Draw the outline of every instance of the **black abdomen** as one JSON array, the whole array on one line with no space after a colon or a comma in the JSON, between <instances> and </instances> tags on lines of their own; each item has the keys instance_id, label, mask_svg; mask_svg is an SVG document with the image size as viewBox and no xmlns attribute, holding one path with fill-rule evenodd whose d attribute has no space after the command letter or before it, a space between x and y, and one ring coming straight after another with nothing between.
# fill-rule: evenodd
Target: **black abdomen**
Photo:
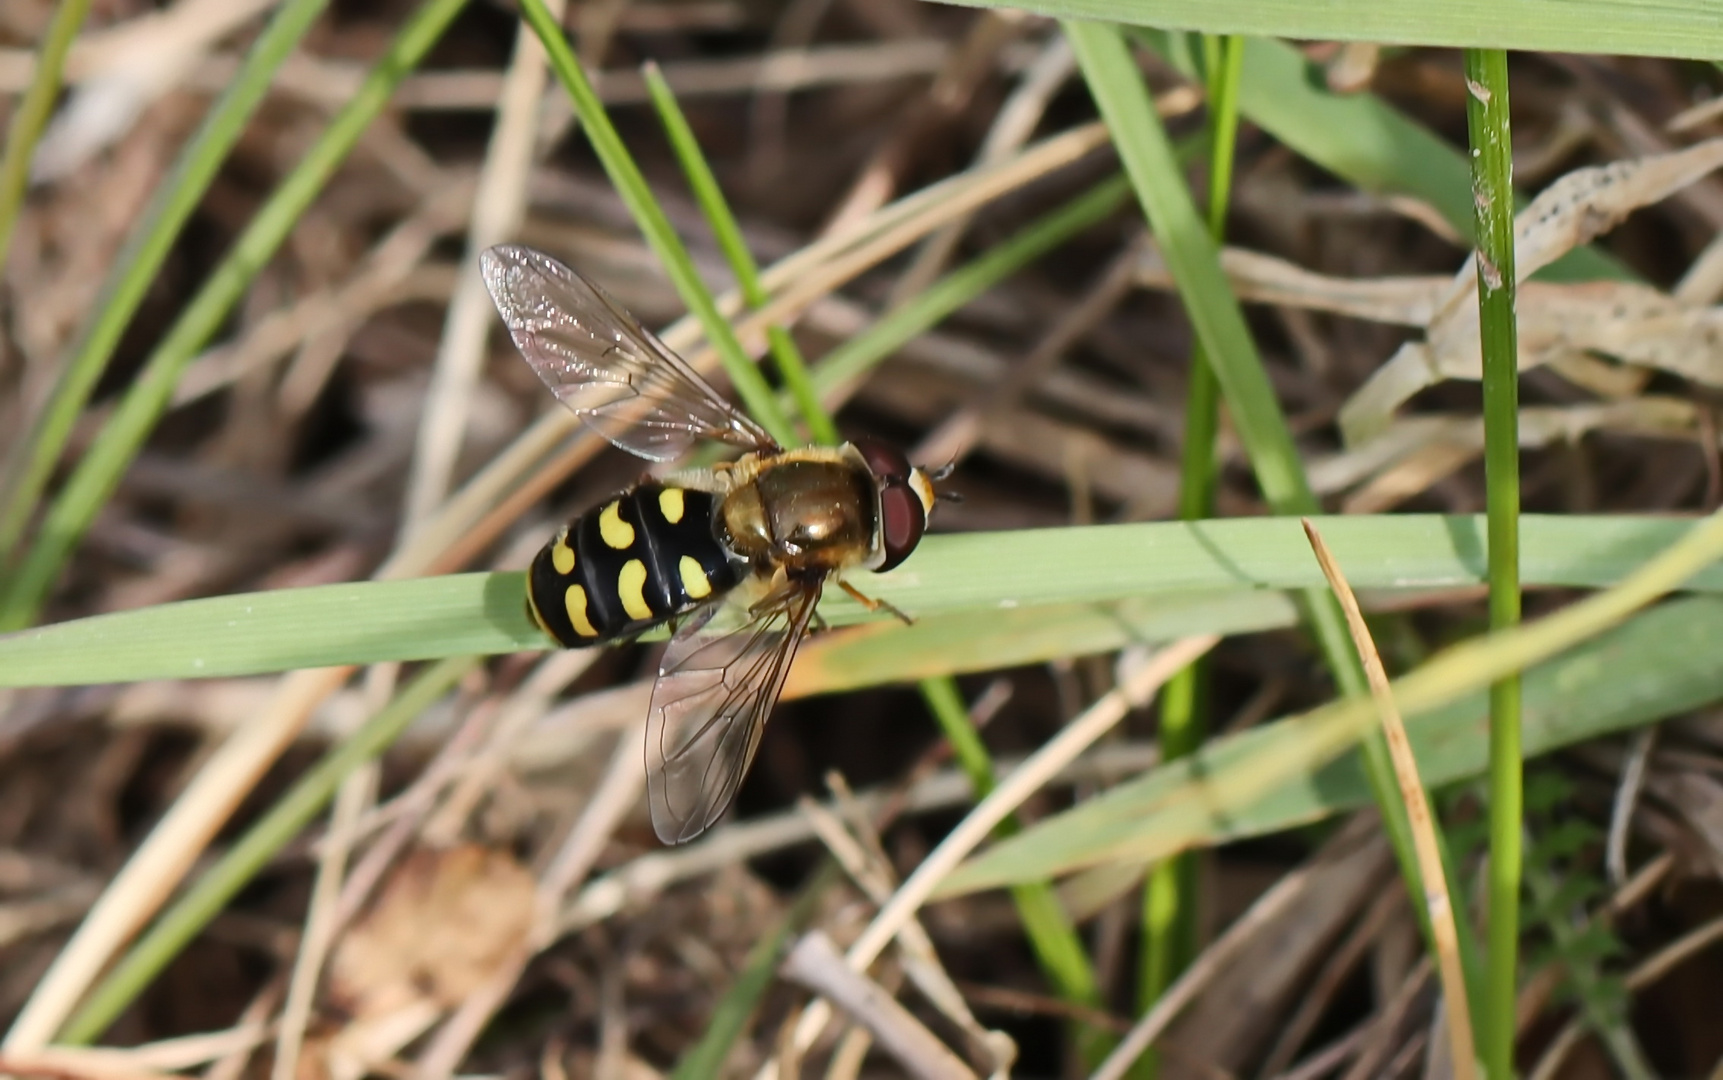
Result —
<instances>
[{"instance_id":1,"label":"black abdomen","mask_svg":"<svg viewBox=\"0 0 1723 1080\"><path fill-rule=\"evenodd\" d=\"M638 487L578 516L535 556L528 575L528 609L545 632L566 647L601 644L639 632L720 596L739 582L739 571L712 532L718 497L709 493L651 483Z\"/></svg>"}]
</instances>

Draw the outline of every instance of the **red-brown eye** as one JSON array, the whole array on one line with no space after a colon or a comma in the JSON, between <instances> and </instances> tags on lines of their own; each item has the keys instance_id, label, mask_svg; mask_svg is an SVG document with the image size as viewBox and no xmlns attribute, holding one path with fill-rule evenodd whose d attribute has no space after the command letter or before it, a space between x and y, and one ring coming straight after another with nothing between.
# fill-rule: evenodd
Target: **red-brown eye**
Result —
<instances>
[{"instance_id":1,"label":"red-brown eye","mask_svg":"<svg viewBox=\"0 0 1723 1080\"><path fill-rule=\"evenodd\" d=\"M902 451L888 444L862 439L853 443L872 474L879 490L880 531L883 562L874 571L883 572L903 562L915 548L924 534L927 522L927 507L911 482L914 471Z\"/></svg>"},{"instance_id":2,"label":"red-brown eye","mask_svg":"<svg viewBox=\"0 0 1723 1080\"><path fill-rule=\"evenodd\" d=\"M870 470L883 487L890 481L907 481L911 474L911 466L902 451L888 444L860 438L853 443Z\"/></svg>"},{"instance_id":3,"label":"red-brown eye","mask_svg":"<svg viewBox=\"0 0 1723 1080\"><path fill-rule=\"evenodd\" d=\"M926 513L920 498L905 480L882 481L880 489L881 541L885 559L875 570L881 572L891 569L905 560L917 546L924 533L926 525Z\"/></svg>"}]
</instances>

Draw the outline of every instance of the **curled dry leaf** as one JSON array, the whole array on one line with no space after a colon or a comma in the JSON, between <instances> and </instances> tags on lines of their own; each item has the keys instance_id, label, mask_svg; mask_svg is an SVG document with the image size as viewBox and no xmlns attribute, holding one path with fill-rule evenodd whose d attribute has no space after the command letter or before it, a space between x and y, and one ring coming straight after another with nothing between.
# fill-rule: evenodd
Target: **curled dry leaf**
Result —
<instances>
[{"instance_id":1,"label":"curled dry leaf","mask_svg":"<svg viewBox=\"0 0 1723 1080\"><path fill-rule=\"evenodd\" d=\"M1520 369L1591 349L1634 363L1658 366L1673 363L1678 373L1716 383L1723 380L1714 352L1696 353L1711 344L1719 316L1715 310L1686 305L1649 287L1619 282L1597 282L1578 285L1526 284L1518 297ZM1637 208L1657 202L1723 165L1723 139L1713 139L1680 151L1573 171L1554 182L1516 217L1515 271L1521 282L1569 251L1607 232ZM1392 410L1421 388L1449 378L1481 379L1477 305L1474 300L1477 263L1474 256L1461 268L1426 326L1426 342L1404 345L1341 410L1341 429L1349 445L1361 442L1386 428ZM1624 351L1633 342L1641 345L1632 355Z\"/></svg>"},{"instance_id":2,"label":"curled dry leaf","mask_svg":"<svg viewBox=\"0 0 1723 1080\"><path fill-rule=\"evenodd\" d=\"M1363 484L1342 505L1344 513L1376 513L1390 510L1482 455L1484 442L1482 419L1474 416L1422 415L1403 418L1380 437L1312 465L1311 482L1318 494L1332 494ZM1620 435L1670 439L1692 439L1698 431L1698 413L1692 402L1660 396L1649 396L1627 400L1562 407L1531 407L1520 410L1520 444L1529 449L1576 442L1588 433L1605 431Z\"/></svg>"},{"instance_id":3,"label":"curled dry leaf","mask_svg":"<svg viewBox=\"0 0 1723 1080\"><path fill-rule=\"evenodd\" d=\"M386 1059L481 985L510 957L525 947L533 915L534 885L533 876L510 855L474 844L442 850L419 850L404 860L370 911L343 937L330 958L327 999L342 1028L326 1044L329 1076L359 1075L371 1064Z\"/></svg>"},{"instance_id":4,"label":"curled dry leaf","mask_svg":"<svg viewBox=\"0 0 1723 1080\"><path fill-rule=\"evenodd\" d=\"M1723 387L1723 308L1691 304L1644 284L1611 280L1571 284L1523 281L1531 274L1615 226L1635 209L1659 201L1723 165L1723 139L1713 139L1680 151L1578 170L1555 181L1516 217L1516 276L1522 280L1517 299L1520 369L1549 365L1595 392L1632 393L1639 380L1601 378L1589 354L1604 354L1631 365L1668 372L1710 386ZM1425 340L1405 343L1345 404L1338 415L1343 438L1355 450L1386 435L1395 410L1422 389L1450 379L1478 380L1481 374L1473 258L1452 279L1426 276L1359 280L1320 275L1265 255L1228 248L1221 262L1240 299L1335 313L1376 322L1424 328ZM1150 251L1139 268L1138 281L1148 287L1169 288L1172 280L1157 252Z\"/></svg>"},{"instance_id":5,"label":"curled dry leaf","mask_svg":"<svg viewBox=\"0 0 1723 1080\"><path fill-rule=\"evenodd\" d=\"M1517 307L1519 318L1519 363L1521 371L1597 351L1635 365L1666 371L1711 386L1723 386L1723 308L1691 306L1648 286L1625 282L1561 284L1530 282L1521 286ZM1348 444L1355 447L1379 436L1389 425L1393 411L1421 389L1449 379L1478 380L1481 376L1474 307L1468 337L1452 333L1442 324L1432 323L1427 341L1406 343L1347 402L1339 414L1342 432Z\"/></svg>"}]
</instances>

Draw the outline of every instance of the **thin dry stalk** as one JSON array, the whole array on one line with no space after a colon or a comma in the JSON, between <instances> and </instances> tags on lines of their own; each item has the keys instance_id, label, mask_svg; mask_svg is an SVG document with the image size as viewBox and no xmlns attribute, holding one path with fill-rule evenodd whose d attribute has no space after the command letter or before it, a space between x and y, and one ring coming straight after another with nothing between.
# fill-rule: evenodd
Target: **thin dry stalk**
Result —
<instances>
[{"instance_id":1,"label":"thin dry stalk","mask_svg":"<svg viewBox=\"0 0 1723 1080\"><path fill-rule=\"evenodd\" d=\"M1368 1032L1367 1025L1360 1025L1351 1032L1318 1051L1290 1070L1274 1075L1273 1080L1314 1080L1331 1072L1349 1057L1357 1053Z\"/></svg>"},{"instance_id":2,"label":"thin dry stalk","mask_svg":"<svg viewBox=\"0 0 1723 1080\"><path fill-rule=\"evenodd\" d=\"M1426 909L1447 1006L1453 1071L1458 1080L1475 1080L1477 1073L1472 1025L1453 911L1427 798L1384 667L1354 593L1315 525L1307 518L1301 521L1316 557L1343 610L1380 713L1384 733L1411 828L1413 843L1424 887Z\"/></svg>"},{"instance_id":3,"label":"thin dry stalk","mask_svg":"<svg viewBox=\"0 0 1723 1080\"><path fill-rule=\"evenodd\" d=\"M339 902L349 857L356 841L359 822L375 796L377 772L374 764L360 768L340 786L330 820L330 827L319 860L299 951L294 962L271 1070L271 1080L291 1080L299 1074L299 1060L307 1026L311 1019L319 980L329 949L339 928Z\"/></svg>"},{"instance_id":4,"label":"thin dry stalk","mask_svg":"<svg viewBox=\"0 0 1723 1080\"><path fill-rule=\"evenodd\" d=\"M412 1071L416 1080L444 1080L451 1076L513 987L532 957L559 937L559 913L565 896L590 872L604 846L629 811L638 803L645 782L638 752L645 734L643 723L620 738L603 781L543 873L536 893L534 925L525 946L506 959L480 988L468 996L433 1037Z\"/></svg>"},{"instance_id":5,"label":"thin dry stalk","mask_svg":"<svg viewBox=\"0 0 1723 1080\"><path fill-rule=\"evenodd\" d=\"M978 164L993 164L1020 148L1036 129L1052 99L1075 69L1074 55L1064 34L1056 33L1051 36L996 115L976 159ZM966 230L973 215L965 215L930 235L893 288L887 307L894 307L925 289L945 267Z\"/></svg>"},{"instance_id":6,"label":"thin dry stalk","mask_svg":"<svg viewBox=\"0 0 1723 1080\"><path fill-rule=\"evenodd\" d=\"M938 883L991 834L994 827L1135 708L1142 708L1167 679L1212 648L1219 639L1212 634L1182 639L1135 663L1125 662L1118 685L1070 723L1017 769L1006 775L992 793L975 806L906 879L846 954L846 962L856 971L864 971L927 900ZM809 1007L798 1022L792 1039L802 1053L812 1045L831 1018L830 1009L821 1002ZM756 1080L776 1080L776 1063L767 1063Z\"/></svg>"},{"instance_id":7,"label":"thin dry stalk","mask_svg":"<svg viewBox=\"0 0 1723 1080\"><path fill-rule=\"evenodd\" d=\"M423 410L417 446L409 476L402 535L410 535L443 500L449 488L485 354L485 344L492 325L492 307L477 264L484 249L511 238L523 218L546 78L546 57L536 34L524 21L518 26L514 56L506 78L494 130L480 175L467 234L466 252L447 315ZM566 0L547 0L546 7L560 21Z\"/></svg>"},{"instance_id":8,"label":"thin dry stalk","mask_svg":"<svg viewBox=\"0 0 1723 1080\"><path fill-rule=\"evenodd\" d=\"M1307 866L1284 876L1264 894L1185 970L1183 974L1157 999L1155 1005L1134 1024L1131 1030L1091 1076L1091 1080L1121 1080L1141 1056L1195 997L1243 948L1259 930L1275 921L1303 890L1312 870Z\"/></svg>"},{"instance_id":9,"label":"thin dry stalk","mask_svg":"<svg viewBox=\"0 0 1723 1080\"><path fill-rule=\"evenodd\" d=\"M258 779L299 734L314 708L344 682L352 668L326 668L298 671L286 677L277 696L254 722L238 730L216 750L101 896L37 986L0 1047L9 1056L34 1054L44 1048L112 957L155 914Z\"/></svg>"},{"instance_id":10,"label":"thin dry stalk","mask_svg":"<svg viewBox=\"0 0 1723 1080\"><path fill-rule=\"evenodd\" d=\"M1292 1018L1285 1026L1262 1067L1261 1076L1275 1076L1290 1067L1293 1056L1309 1036L1331 1004L1342 983L1372 944L1403 901L1403 894L1396 889L1382 894L1369 908L1363 918L1334 952L1305 994Z\"/></svg>"},{"instance_id":11,"label":"thin dry stalk","mask_svg":"<svg viewBox=\"0 0 1723 1080\"><path fill-rule=\"evenodd\" d=\"M894 875L865 812L838 775L833 773L827 780L843 812L843 818L806 797L798 805L853 882L877 905L888 901L894 886ZM983 1057L993 1072L1005 1071L1015 1056L1015 1045L1002 1033L988 1032L971 1012L959 988L941 963L933 942L918 919L911 919L898 935L904 971L924 996L971 1041L971 1058Z\"/></svg>"},{"instance_id":12,"label":"thin dry stalk","mask_svg":"<svg viewBox=\"0 0 1723 1080\"><path fill-rule=\"evenodd\" d=\"M1619 889L1628 880L1627 859L1627 841L1633 817L1644 783L1646 770L1656 739L1658 727L1647 727L1635 736L1624 764L1612 807L1610 824L1607 838L1605 864L1611 883Z\"/></svg>"},{"instance_id":13,"label":"thin dry stalk","mask_svg":"<svg viewBox=\"0 0 1723 1080\"><path fill-rule=\"evenodd\" d=\"M923 1080L976 1080L976 1075L958 1057L878 984L850 968L829 938L819 930L804 935L791 950L779 970L784 977L815 992L842 1010L850 1019L867 1030L882 1049L900 1063L909 1074Z\"/></svg>"},{"instance_id":14,"label":"thin dry stalk","mask_svg":"<svg viewBox=\"0 0 1723 1080\"><path fill-rule=\"evenodd\" d=\"M127 1048L99 1047L52 1047L26 1054L8 1054L0 1059L0 1069L11 1075L48 1075L113 1080L130 1077L171 1077L176 1071L197 1067L235 1053L248 1053L263 1043L268 1034L268 1026L261 1022L248 1022L229 1030L185 1036Z\"/></svg>"},{"instance_id":15,"label":"thin dry stalk","mask_svg":"<svg viewBox=\"0 0 1723 1080\"><path fill-rule=\"evenodd\" d=\"M958 461L978 446L982 428L1010 407L1056 365L1061 357L1110 312L1131 291L1140 254L1139 245L1134 242L1128 244L1081 299L1047 331L1026 356L979 400L953 413L921 441L910 455L913 460L935 462Z\"/></svg>"}]
</instances>

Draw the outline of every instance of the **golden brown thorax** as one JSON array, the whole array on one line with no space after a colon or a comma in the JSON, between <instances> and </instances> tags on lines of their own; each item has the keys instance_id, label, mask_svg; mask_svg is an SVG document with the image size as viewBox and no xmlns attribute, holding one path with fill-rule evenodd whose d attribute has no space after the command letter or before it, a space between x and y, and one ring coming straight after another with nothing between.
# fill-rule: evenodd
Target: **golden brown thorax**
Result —
<instances>
[{"instance_id":1,"label":"golden brown thorax","mask_svg":"<svg viewBox=\"0 0 1723 1080\"><path fill-rule=\"evenodd\" d=\"M720 539L734 552L758 568L782 567L791 575L842 570L868 561L877 542L876 495L870 473L853 454L827 449L794 451L775 458L738 462L719 514Z\"/></svg>"}]
</instances>

